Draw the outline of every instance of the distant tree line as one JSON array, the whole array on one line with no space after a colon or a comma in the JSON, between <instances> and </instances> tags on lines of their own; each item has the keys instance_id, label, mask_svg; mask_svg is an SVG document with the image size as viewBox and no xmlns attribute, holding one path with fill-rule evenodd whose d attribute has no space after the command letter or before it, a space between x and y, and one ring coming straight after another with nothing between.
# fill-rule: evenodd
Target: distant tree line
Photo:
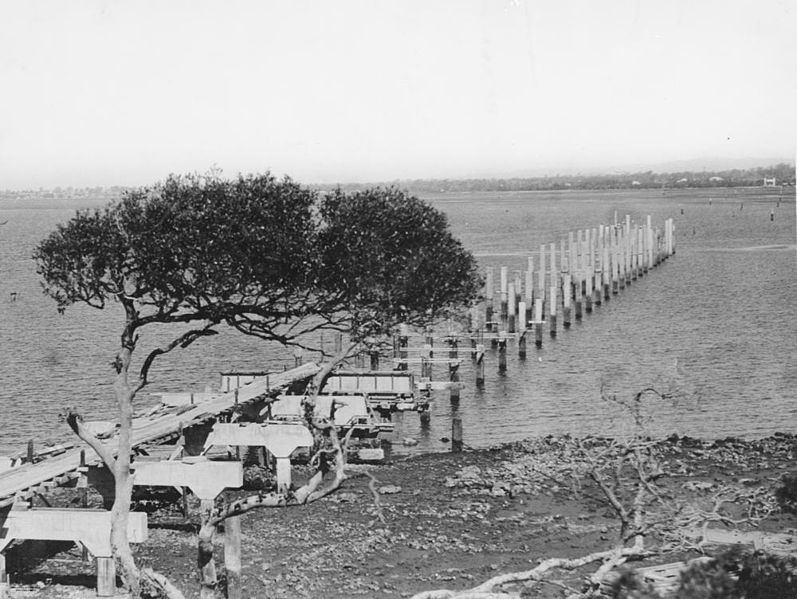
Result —
<instances>
[{"instance_id":1,"label":"distant tree line","mask_svg":"<svg viewBox=\"0 0 797 599\"><path fill-rule=\"evenodd\" d=\"M775 165L743 169L732 169L712 171L687 171L658 173L650 171L627 173L558 175L534 177L464 179L412 179L373 183L338 183L307 186L316 190L327 191L338 189L345 191L364 191L378 186L387 187L395 186L416 194L423 193L485 191L544 191L578 189L582 190L737 187L762 186L765 178L775 178L778 186L795 187L795 164L780 163ZM118 198L130 188L114 186L77 188L69 187L56 187L52 189L22 190L0 190L0 200L16 200L21 201L83 198L104 201Z\"/></svg>"},{"instance_id":2,"label":"distant tree line","mask_svg":"<svg viewBox=\"0 0 797 599\"><path fill-rule=\"evenodd\" d=\"M487 191L542 191L580 189L584 190L617 189L640 189L762 186L765 178L775 178L777 185L795 186L795 165L780 163L773 166L715 171L689 171L662 173L650 171L629 173L578 175L563 175L521 178L481 179L421 179L394 181L389 183L416 193ZM354 183L339 186L348 191L366 189L374 184L358 184ZM330 189L334 186L319 186L323 189Z\"/></svg>"}]
</instances>

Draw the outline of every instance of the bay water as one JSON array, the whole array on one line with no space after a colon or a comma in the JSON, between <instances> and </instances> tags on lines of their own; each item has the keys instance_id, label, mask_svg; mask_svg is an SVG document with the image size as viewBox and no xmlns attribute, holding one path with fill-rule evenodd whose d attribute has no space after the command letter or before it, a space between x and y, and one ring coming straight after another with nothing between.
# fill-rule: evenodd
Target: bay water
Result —
<instances>
[{"instance_id":1,"label":"bay water","mask_svg":"<svg viewBox=\"0 0 797 599\"><path fill-rule=\"evenodd\" d=\"M538 260L539 244L556 242L575 231L613 222L628 214L639 224L650 214L655 226L670 217L675 219L677 254L551 340L546 332L541 350L530 343L526 360L519 360L514 342L509 343L507 372L499 375L496 352L487 346L485 386L477 389L472 361L466 353L459 373L463 384L459 406L452 406L445 391L435 392L430 426L421 428L417 414L409 413L398 418L396 440L417 439L416 451L445 451L454 409L463 417L465 444L477 447L546 434L615 434L628 424L617 404L633 403L636 392L650 387L665 395L643 394L650 432L659 435L675 433L706 438L766 436L777 431L797 432L797 262L794 189L770 188L428 194L424 198L447 214L453 231L477 257L481 266L525 271L528 255ZM111 363L115 354L122 318L118 305L101 311L78 305L59 315L54 302L43 294L31 255L36 243L85 204L85 200L0 203L0 263L0 454L20 451L30 437L40 442L74 440L58 416L66 406L75 406L90 419L114 419ZM221 370L281 370L294 362L291 350L223 330L221 334L160 358L150 376L152 382L138 401L139 407L157 403L149 393L217 389ZM143 347L168 338L169 330L145 333ZM435 366L434 379L447 380L446 365Z\"/></svg>"}]
</instances>

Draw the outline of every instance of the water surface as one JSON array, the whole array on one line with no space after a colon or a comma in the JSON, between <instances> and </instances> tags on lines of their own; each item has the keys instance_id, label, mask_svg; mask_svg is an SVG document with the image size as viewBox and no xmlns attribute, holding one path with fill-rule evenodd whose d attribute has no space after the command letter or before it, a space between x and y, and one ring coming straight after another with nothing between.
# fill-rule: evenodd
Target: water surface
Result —
<instances>
[{"instance_id":1,"label":"water surface","mask_svg":"<svg viewBox=\"0 0 797 599\"><path fill-rule=\"evenodd\" d=\"M464 423L466 444L478 446L550 433L612 433L624 425L600 392L625 400L647 385L673 393L673 400L647 399L656 415L650 426L658 434L678 433L711 438L731 435L753 437L797 429L797 301L797 254L795 250L795 208L793 191L779 202L778 190L751 189L674 191L459 193L426 197L448 215L453 230L484 266L508 266L510 270L525 270L528 255L537 255L541 243L557 242L571 232L630 216L639 223L651 214L655 226L672 216L676 223L677 255L553 340L546 337L541 351L530 344L527 360L520 362L510 343L508 372L499 376L495 354L488 351L485 388L476 390L471 362L466 356L461 369L463 387L459 409ZM112 418L115 410L110 364L115 352L122 315L115 305L104 311L75 306L59 316L53 301L43 295L31 256L34 245L59 223L73 216L77 203L38 204L0 208L0 257L0 453L19 450L28 438L59 440L71 438L57 416L64 406L76 406L92 418ZM292 351L227 332L161 358L152 372L150 392L216 388L220 371L230 369L280 369L293 363ZM442 450L450 433L451 406L444 392L436 396L430 429L420 430L417 415L409 414L401 422L396 436L417 438L420 450ZM436 379L448 377L443 365L435 367ZM163 336L157 333L143 341L150 344ZM154 402L144 394L141 404Z\"/></svg>"}]
</instances>

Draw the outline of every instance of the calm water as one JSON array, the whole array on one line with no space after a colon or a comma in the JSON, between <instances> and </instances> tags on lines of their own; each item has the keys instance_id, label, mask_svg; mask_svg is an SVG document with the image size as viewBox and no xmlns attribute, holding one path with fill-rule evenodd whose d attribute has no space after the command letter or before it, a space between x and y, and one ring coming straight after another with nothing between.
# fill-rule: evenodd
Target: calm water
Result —
<instances>
[{"instance_id":1,"label":"calm water","mask_svg":"<svg viewBox=\"0 0 797 599\"><path fill-rule=\"evenodd\" d=\"M498 375L496 355L488 350L485 388L476 390L470 361L466 358L461 369L462 389L460 407L467 445L480 446L548 433L615 433L621 424L611 406L600 398L602 388L624 400L645 386L676 391L678 402L649 402L656 416L651 425L656 433L676 433L705 437L740 436L757 437L777 431L797 432L797 263L794 194L790 190L777 208L778 190L714 190L697 191L447 194L427 199L448 214L453 230L479 258L481 265L521 270L542 243L557 242L569 232L613 221L615 211L641 222L648 213L659 227L668 216L676 220L677 255L553 340L546 337L541 351L530 345L526 361L518 362L514 345L510 343L507 374ZM0 208L0 262L0 453L19 450L28 438L59 440L71 438L57 417L63 406L76 406L92 418L112 418L114 413L110 363L115 351L121 315L114 309L102 311L76 307L59 316L52 301L41 293L31 254L33 246L57 224L70 218L78 204ZM228 332L162 358L152 373L149 392L187 390L218 386L218 372L227 369L279 369L293 361L291 352ZM421 450L443 450L450 431L451 408L446 393L440 393L433 406L431 427L421 431L414 413L399 422L398 438L415 437ZM434 373L443 380L448 373L441 364ZM155 402L145 394L140 404Z\"/></svg>"}]
</instances>

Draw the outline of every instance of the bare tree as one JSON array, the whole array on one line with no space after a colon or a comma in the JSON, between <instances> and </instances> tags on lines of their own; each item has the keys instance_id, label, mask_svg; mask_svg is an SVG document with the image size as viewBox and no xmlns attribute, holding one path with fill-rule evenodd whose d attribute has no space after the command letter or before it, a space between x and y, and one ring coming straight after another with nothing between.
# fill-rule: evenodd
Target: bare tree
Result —
<instances>
[{"instance_id":1,"label":"bare tree","mask_svg":"<svg viewBox=\"0 0 797 599\"><path fill-rule=\"evenodd\" d=\"M585 599L598 596L609 573L623 563L677 550L702 549L706 526L714 521L733 527L748 524L755 525L775 508L774 498L768 491L719 487L705 505L695 500L687 503L674 500L661 483L671 474L666 465L667 441L653 439L647 432L651 421L651 406L645 402L669 402L678 398L680 391L675 387L665 392L648 386L626 400L608 392L604 386L601 391L602 399L617 408L634 423L629 432L617 438L562 439L551 451L554 455L551 459L533 462L530 468L540 480L551 481L578 494L596 499L612 510L619 523L618 534L612 547L577 558L547 558L530 570L499 575L469 589L458 591L442 589L418 593L412 599L507 599L521 595L511 587L519 583L543 581L562 588L570 599ZM598 564L578 588L551 579L556 571L581 569L591 564ZM733 518L724 509L730 504L743 507L743 513ZM694 531L702 528L704 535L695 536Z\"/></svg>"}]
</instances>

